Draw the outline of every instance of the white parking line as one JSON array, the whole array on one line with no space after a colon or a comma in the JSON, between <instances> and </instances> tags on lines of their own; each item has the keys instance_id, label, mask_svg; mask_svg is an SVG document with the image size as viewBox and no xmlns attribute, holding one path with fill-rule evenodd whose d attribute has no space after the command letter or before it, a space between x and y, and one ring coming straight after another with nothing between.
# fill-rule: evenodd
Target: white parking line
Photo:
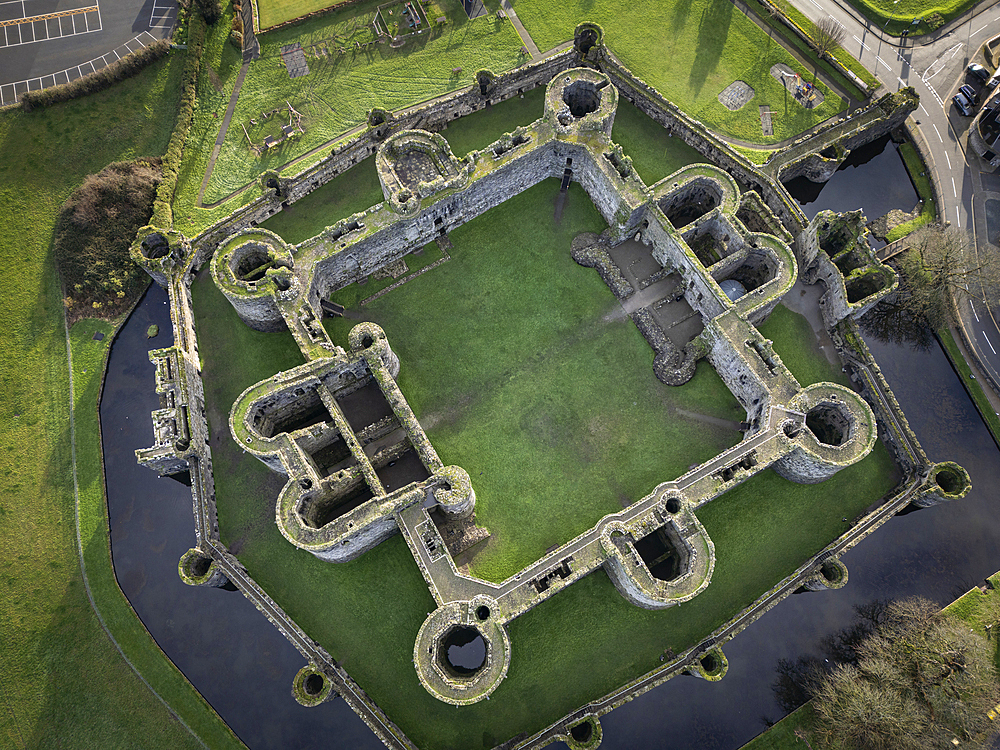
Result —
<instances>
[{"instance_id":1,"label":"white parking line","mask_svg":"<svg viewBox=\"0 0 1000 750\"><path fill-rule=\"evenodd\" d=\"M943 143L943 139L936 125L932 123L932 126L936 133L938 137L940 142Z\"/></svg>"},{"instance_id":2,"label":"white parking line","mask_svg":"<svg viewBox=\"0 0 1000 750\"><path fill-rule=\"evenodd\" d=\"M987 342L994 354L997 354L997 352L993 346L985 332L984 330L983 333L983 337Z\"/></svg>"},{"instance_id":3,"label":"white parking line","mask_svg":"<svg viewBox=\"0 0 1000 750\"><path fill-rule=\"evenodd\" d=\"M21 81L0 84L0 107L15 103L25 91L34 91L71 81L93 72L107 65L111 60L112 52L117 58L122 56L115 50L92 60L51 74ZM153 35L145 31L128 42L134 42L143 47L157 39ZM120 48L125 55L131 48L126 45ZM89 66L89 70L84 70L84 66Z\"/></svg>"},{"instance_id":4,"label":"white parking line","mask_svg":"<svg viewBox=\"0 0 1000 750\"><path fill-rule=\"evenodd\" d=\"M973 304L970 299L970 307L975 317L977 322L980 322L978 315Z\"/></svg>"}]
</instances>

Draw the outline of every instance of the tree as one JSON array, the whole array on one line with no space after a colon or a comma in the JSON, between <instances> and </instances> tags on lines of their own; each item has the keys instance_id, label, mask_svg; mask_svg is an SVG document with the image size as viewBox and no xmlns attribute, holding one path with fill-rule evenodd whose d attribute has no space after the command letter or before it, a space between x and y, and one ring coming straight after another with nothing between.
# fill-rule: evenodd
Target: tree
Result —
<instances>
[{"instance_id":1,"label":"tree","mask_svg":"<svg viewBox=\"0 0 1000 750\"><path fill-rule=\"evenodd\" d=\"M821 59L826 54L831 52L840 47L846 38L846 28L831 16L827 16L815 24L814 41L818 55Z\"/></svg>"},{"instance_id":2,"label":"tree","mask_svg":"<svg viewBox=\"0 0 1000 750\"><path fill-rule=\"evenodd\" d=\"M881 301L861 319L860 324L865 333L885 342L901 344L908 343L917 348L928 348L933 341L932 331L957 322L957 306L972 300L996 299L1000 286L1000 263L993 254L979 252L971 242L968 234L957 229L929 224L911 234L908 241L910 247L894 262L900 277L900 286L895 294Z\"/></svg>"},{"instance_id":3,"label":"tree","mask_svg":"<svg viewBox=\"0 0 1000 750\"><path fill-rule=\"evenodd\" d=\"M819 684L814 702L820 736L828 745L859 750L918 750L953 747L956 738L963 748L983 748L996 730L986 713L1000 701L1000 687L993 665L993 645L964 622L937 610L935 604L923 599L909 599L889 605L869 636L857 647L857 663L840 665Z\"/></svg>"},{"instance_id":4,"label":"tree","mask_svg":"<svg viewBox=\"0 0 1000 750\"><path fill-rule=\"evenodd\" d=\"M924 319L931 328L936 329L955 322L955 305L973 299L995 299L1000 286L1000 263L993 253L978 252L966 231L929 224L910 235L910 249L902 255L898 265L902 283L907 294L905 304L912 314Z\"/></svg>"}]
</instances>

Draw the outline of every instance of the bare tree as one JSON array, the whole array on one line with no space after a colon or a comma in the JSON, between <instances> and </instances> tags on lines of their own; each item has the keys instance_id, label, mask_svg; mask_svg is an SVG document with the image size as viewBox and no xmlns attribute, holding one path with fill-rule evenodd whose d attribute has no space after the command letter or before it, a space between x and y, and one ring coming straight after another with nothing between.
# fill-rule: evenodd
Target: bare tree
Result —
<instances>
[{"instance_id":1,"label":"bare tree","mask_svg":"<svg viewBox=\"0 0 1000 750\"><path fill-rule=\"evenodd\" d=\"M996 299L1000 284L1000 262L995 254L977 251L967 232L953 228L947 228L936 225L929 225L911 234L910 249L902 255L899 269L906 298L904 303L911 313L925 319L931 328L936 329L953 322L955 318L955 304L970 299Z\"/></svg>"},{"instance_id":2,"label":"bare tree","mask_svg":"<svg viewBox=\"0 0 1000 750\"><path fill-rule=\"evenodd\" d=\"M948 747L958 738L964 748L982 748L996 732L986 713L1000 698L1000 689L993 667L994 646L965 623L943 613L935 613L936 607L926 600L917 599L894 603L887 608L884 619L857 649L858 662L840 666L819 686L814 703L821 738L838 747L862 750L919 750Z\"/></svg>"},{"instance_id":3,"label":"bare tree","mask_svg":"<svg viewBox=\"0 0 1000 750\"><path fill-rule=\"evenodd\" d=\"M814 40L817 52L820 58L840 47L846 38L846 28L830 15L824 18L815 24L815 29Z\"/></svg>"}]
</instances>

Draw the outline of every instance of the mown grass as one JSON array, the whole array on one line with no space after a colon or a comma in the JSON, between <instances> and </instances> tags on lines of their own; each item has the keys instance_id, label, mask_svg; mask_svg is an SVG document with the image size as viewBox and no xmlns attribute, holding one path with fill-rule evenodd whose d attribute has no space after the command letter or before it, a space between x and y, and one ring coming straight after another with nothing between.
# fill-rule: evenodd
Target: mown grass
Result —
<instances>
[{"instance_id":1,"label":"mown grass","mask_svg":"<svg viewBox=\"0 0 1000 750\"><path fill-rule=\"evenodd\" d=\"M458 709L435 700L420 686L412 666L413 640L433 603L401 537L395 537L348 565L325 564L287 544L273 523L274 501L282 481L232 442L224 421L234 398L246 386L300 361L288 334L263 334L247 330L207 276L195 282L194 297L212 430L221 535L251 572L289 613L336 658L421 748L490 747L522 731L535 731L583 704L660 665L666 648L678 652L701 640L847 528L841 517L853 518L895 485L896 473L888 453L880 443L870 457L819 485L796 485L766 471L698 511L716 545L717 564L710 588L683 607L654 613L628 604L599 570L511 623L512 663L507 677L488 702ZM701 367L693 382L664 397L665 386L651 380L651 352L628 321L602 319L616 304L594 270L561 264L570 236L581 228L599 229L603 224L576 185L571 192L561 228L548 228L555 183L546 183L452 233L454 259L389 294L362 312L383 324L402 363L399 384L445 460L468 466L480 498L476 517L496 531L536 518L542 529L512 530L496 539L497 549L520 544L522 558L533 546L569 539L583 514L603 512L594 494L608 495L611 483L603 476L574 494L517 492L490 498L507 471L518 482L536 481L533 465L514 474L525 454L542 464L561 452L574 409L593 415L588 398L633 423L633 448L644 449L650 429L664 442L721 442L664 407L666 399L686 399L704 414L739 419L743 416L710 368ZM636 463L621 453L612 424L595 436L587 422L569 437L627 489L613 462ZM634 469L648 487L671 474L667 462L648 455L642 460L661 463ZM828 366L810 330L804 347L812 351L818 380L836 379L838 369ZM575 468L542 466L549 486L573 487ZM615 373L611 384L595 395L590 370ZM353 321L339 319L328 327L341 342ZM517 563L497 553L489 564L498 571ZM659 414L653 427L639 409ZM458 323L448 320L448 312L468 315ZM554 498L554 513L542 513L548 499ZM598 452L587 442L603 438ZM606 508L620 508L613 494ZM467 445L458 444L463 423ZM531 544L517 534L537 535ZM491 418L499 435L488 434ZM576 366L559 369L561 359Z\"/></svg>"},{"instance_id":2,"label":"mown grass","mask_svg":"<svg viewBox=\"0 0 1000 750\"><path fill-rule=\"evenodd\" d=\"M804 316L789 309L782 304L778 304L766 322L759 327L760 333L773 342L774 349L799 383L804 386L819 382L832 382L851 387L850 379L838 367L831 364L816 343L816 337L810 324Z\"/></svg>"},{"instance_id":3,"label":"mown grass","mask_svg":"<svg viewBox=\"0 0 1000 750\"><path fill-rule=\"evenodd\" d=\"M0 745L14 747L198 747L198 743L140 681L106 637L86 597L78 559L70 441L68 364L59 285L53 264L51 242L59 208L77 185L112 161L162 154L175 120L183 56L176 53L107 91L29 114L14 109L0 113L0 230L7 239L1 252L9 272L0 281L0 442L0 547L5 551L0 565L0 685L5 709L0 714ZM217 716L204 704L190 713L187 707L200 700L166 661L114 588L107 550L107 527L93 505L96 500L96 444L85 420L96 418L96 378L106 345L83 346L88 324L73 331L77 350L77 396L84 548L96 602L130 657L139 665L152 665L150 679L157 691L172 701L185 720L207 738L226 734Z\"/></svg>"},{"instance_id":4,"label":"mown grass","mask_svg":"<svg viewBox=\"0 0 1000 750\"><path fill-rule=\"evenodd\" d=\"M517 0L515 10L540 49L549 49L572 37L576 24L585 20L600 23L605 31L604 42L633 72L690 115L718 133L756 144L773 143L795 135L842 111L847 103L819 81L818 86L825 98L823 105L807 111L784 93L784 88L768 72L773 64L783 62L811 80L812 75L782 47L728 0L684 0L665 5L654 0L625 3L594 4L591 0L568 0L559 4L544 0ZM718 101L718 94L735 80L745 80L757 92L753 99L736 112L731 112ZM757 106L770 104L774 128L773 136L763 136Z\"/></svg>"},{"instance_id":5,"label":"mown grass","mask_svg":"<svg viewBox=\"0 0 1000 750\"><path fill-rule=\"evenodd\" d=\"M927 168L916 149L909 143L904 143L899 146L899 151L918 195L923 203L920 215L913 219L895 227L886 236L886 241L891 242L906 236L921 226L933 222L936 217L936 211L930 177L927 173Z\"/></svg>"},{"instance_id":6,"label":"mown grass","mask_svg":"<svg viewBox=\"0 0 1000 750\"><path fill-rule=\"evenodd\" d=\"M679 138L671 137L664 128L625 99L620 97L611 138L623 147L624 153L630 157L637 173L648 187L687 164L706 162L706 158Z\"/></svg>"},{"instance_id":7,"label":"mown grass","mask_svg":"<svg viewBox=\"0 0 1000 750\"><path fill-rule=\"evenodd\" d=\"M340 220L382 202L384 198L374 163L374 156L357 164L327 183L292 204L287 208L263 222L261 226L273 231L290 243L297 244L318 234L324 229Z\"/></svg>"},{"instance_id":8,"label":"mown grass","mask_svg":"<svg viewBox=\"0 0 1000 750\"><path fill-rule=\"evenodd\" d=\"M939 13L945 22L952 20L969 10L975 5L975 0L945 0L941 3L927 0L889 0L849 0L850 4L880 28L884 28L887 35L898 36L903 30L910 29L910 36L917 36L929 33L931 29L925 21L913 26L912 21L916 19L924 19L935 13Z\"/></svg>"},{"instance_id":9,"label":"mown grass","mask_svg":"<svg viewBox=\"0 0 1000 750\"><path fill-rule=\"evenodd\" d=\"M829 62L817 58L812 48L798 35L788 28L779 20L771 16L767 6L759 0L748 0L749 4L761 20L780 34L786 41L794 46L802 53L818 64L825 72L860 99L866 98L864 94L853 81L845 76ZM844 66L851 71L873 91L878 88L879 82L875 76L841 46L831 52ZM815 23L790 3L778 0L778 4L783 14L810 37L815 40L818 36Z\"/></svg>"},{"instance_id":10,"label":"mown grass","mask_svg":"<svg viewBox=\"0 0 1000 750\"><path fill-rule=\"evenodd\" d=\"M808 741L812 738L810 734L815 717L815 713L811 703L806 703L742 747L741 750L804 750L814 746ZM806 734L804 739L797 736L796 731Z\"/></svg>"},{"instance_id":11,"label":"mown grass","mask_svg":"<svg viewBox=\"0 0 1000 750\"><path fill-rule=\"evenodd\" d=\"M305 47L322 42L335 47L340 43L330 41L335 34L350 36L353 27L375 12L378 0L370 0L298 25L261 35L261 58L250 67L205 197L206 204L218 200L246 184L267 169L280 168L290 160L333 139L355 126L364 125L368 110L376 106L394 110L467 86L481 67L502 73L522 62L520 40L512 25L486 15L470 22L457 0L448 1L448 24L408 42L398 50L382 44L366 50L356 50L349 44L344 55L306 56L311 72L305 77L290 79L280 54L281 47L298 41ZM249 151L241 124L287 101L304 115L305 134L257 158ZM207 59L210 65L219 57L210 51ZM454 68L462 68L462 74L452 74ZM222 57L227 57L236 50L227 50Z\"/></svg>"}]
</instances>

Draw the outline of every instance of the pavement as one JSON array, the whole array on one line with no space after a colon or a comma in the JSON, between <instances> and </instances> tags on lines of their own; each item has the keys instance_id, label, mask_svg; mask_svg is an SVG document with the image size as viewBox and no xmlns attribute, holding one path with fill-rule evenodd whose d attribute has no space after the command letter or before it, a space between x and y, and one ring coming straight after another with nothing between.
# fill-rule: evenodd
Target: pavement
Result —
<instances>
[{"instance_id":1,"label":"pavement","mask_svg":"<svg viewBox=\"0 0 1000 750\"><path fill-rule=\"evenodd\" d=\"M169 37L177 15L177 0L22 0L0 1L0 106L13 104L25 91L45 88L72 80L95 71L156 40Z\"/></svg>"},{"instance_id":2,"label":"pavement","mask_svg":"<svg viewBox=\"0 0 1000 750\"><path fill-rule=\"evenodd\" d=\"M913 117L932 157L928 167L943 199L938 218L970 233L977 253L1000 253L997 243L1000 226L1000 175L992 174L992 167L968 150L968 131L972 119L961 116L950 101L960 85L967 83L979 90L981 85L969 78L964 70L971 61L986 64L981 50L987 41L1000 32L1000 0L990 0L977 4L971 11L928 36L903 40L883 34L879 27L861 16L853 7L840 0L793 0L793 4L815 22L832 15L847 31L845 48L876 74L884 90L892 91L911 84L920 96L921 105ZM973 300L960 303L960 328L964 330L970 361L981 377L997 412L1000 408L1000 348L1000 305L996 299L988 299L981 289L972 291Z\"/></svg>"}]
</instances>

